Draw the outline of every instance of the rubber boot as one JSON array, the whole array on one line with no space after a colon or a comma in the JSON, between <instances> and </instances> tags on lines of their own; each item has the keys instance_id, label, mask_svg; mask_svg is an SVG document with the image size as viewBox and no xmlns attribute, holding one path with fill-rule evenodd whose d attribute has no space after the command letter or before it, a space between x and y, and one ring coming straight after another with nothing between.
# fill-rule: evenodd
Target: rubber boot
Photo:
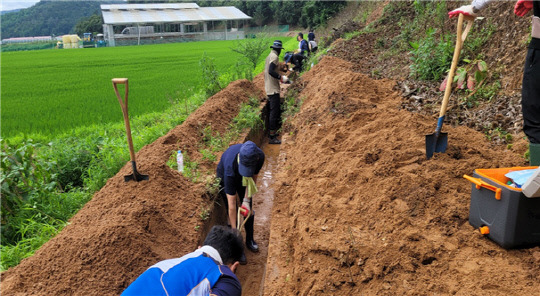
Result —
<instances>
[{"instance_id":1,"label":"rubber boot","mask_svg":"<svg viewBox=\"0 0 540 298\"><path fill-rule=\"evenodd\" d=\"M538 143L529 143L530 163L531 166L540 166L540 144Z\"/></svg>"},{"instance_id":2,"label":"rubber boot","mask_svg":"<svg viewBox=\"0 0 540 298\"><path fill-rule=\"evenodd\" d=\"M254 252L258 252L259 248L257 244L254 240L254 213L252 213L252 214L245 224L246 238L246 246L250 251Z\"/></svg>"}]
</instances>

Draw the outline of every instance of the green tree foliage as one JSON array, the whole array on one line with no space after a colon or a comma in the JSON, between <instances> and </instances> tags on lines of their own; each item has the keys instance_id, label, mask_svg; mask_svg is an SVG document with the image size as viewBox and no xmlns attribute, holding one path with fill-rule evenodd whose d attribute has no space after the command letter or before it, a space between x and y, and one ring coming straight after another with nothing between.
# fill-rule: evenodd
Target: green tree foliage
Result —
<instances>
[{"instance_id":1,"label":"green tree foliage","mask_svg":"<svg viewBox=\"0 0 540 298\"><path fill-rule=\"evenodd\" d=\"M220 73L217 69L214 59L208 56L208 55L205 51L202 57L199 61L199 65L201 72L201 79L202 85L205 89L206 95L211 96L218 92L223 88L220 83Z\"/></svg>"},{"instance_id":2,"label":"green tree foliage","mask_svg":"<svg viewBox=\"0 0 540 298\"><path fill-rule=\"evenodd\" d=\"M83 35L83 33L95 33L102 32L103 28L103 22L101 14L95 14L91 16L90 17L81 19L75 26L74 31L79 35Z\"/></svg>"},{"instance_id":3,"label":"green tree foliage","mask_svg":"<svg viewBox=\"0 0 540 298\"><path fill-rule=\"evenodd\" d=\"M1 19L1 30L2 38L21 37L59 35L74 33L74 27L81 18L90 16L93 14L100 14L100 5L104 2L92 1L44 1L42 0L32 7L3 15Z\"/></svg>"},{"instance_id":4,"label":"green tree foliage","mask_svg":"<svg viewBox=\"0 0 540 298\"><path fill-rule=\"evenodd\" d=\"M258 34L257 38L251 39L245 39L241 41L237 42L233 48L231 48L232 51L238 53L244 57L251 66L255 69L260 58L263 53L268 49L271 39L267 36L263 34Z\"/></svg>"},{"instance_id":5,"label":"green tree foliage","mask_svg":"<svg viewBox=\"0 0 540 298\"><path fill-rule=\"evenodd\" d=\"M336 13L340 11L346 4L346 1L292 1L286 0L258 1L218 0L216 1L206 0L204 1L195 1L200 6L234 6L253 18L250 22L250 25L257 26L262 26L272 24L285 24L307 28L326 24L327 20ZM179 2L173 0L172 2Z\"/></svg>"}]
</instances>

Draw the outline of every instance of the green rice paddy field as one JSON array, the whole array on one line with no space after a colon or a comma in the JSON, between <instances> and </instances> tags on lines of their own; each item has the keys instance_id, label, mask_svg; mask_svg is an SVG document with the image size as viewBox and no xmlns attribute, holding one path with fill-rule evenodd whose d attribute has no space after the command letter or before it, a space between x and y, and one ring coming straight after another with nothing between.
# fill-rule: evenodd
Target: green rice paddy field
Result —
<instances>
[{"instance_id":1,"label":"green rice paddy field","mask_svg":"<svg viewBox=\"0 0 540 298\"><path fill-rule=\"evenodd\" d=\"M170 101L178 93L191 92L200 88L201 74L199 62L204 52L213 59L218 70L222 73L229 72L241 56L230 49L234 46L234 41L199 42L106 48L50 50L1 53L1 138L35 134L53 136L67 132L78 127L122 121L121 111L110 81L115 77L129 77L129 109L130 117L164 110L171 105ZM285 41L292 38L281 38Z\"/></svg>"}]
</instances>

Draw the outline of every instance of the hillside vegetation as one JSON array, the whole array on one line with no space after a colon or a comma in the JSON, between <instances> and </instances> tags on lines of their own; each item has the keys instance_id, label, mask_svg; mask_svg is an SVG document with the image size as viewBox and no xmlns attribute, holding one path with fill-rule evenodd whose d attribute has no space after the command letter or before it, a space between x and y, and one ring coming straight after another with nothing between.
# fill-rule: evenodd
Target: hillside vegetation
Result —
<instances>
[{"instance_id":1,"label":"hillside vegetation","mask_svg":"<svg viewBox=\"0 0 540 298\"><path fill-rule=\"evenodd\" d=\"M457 19L448 19L447 12L460 6L463 2L453 1L391 1L387 2L363 2L353 7L356 13L329 34L326 44L334 42L330 54L355 63L355 69L376 78L391 78L398 81L398 87L405 98L401 108L428 115L437 115L443 94L440 88L450 66L455 44ZM465 125L485 133L486 137L496 143L512 145L514 137L522 138L521 93L521 81L527 46L530 39L530 18L514 16L512 2L492 2L481 14L484 18L477 18L464 44L457 71L467 83L467 76L474 78L472 88L456 83L450 99L446 120L450 124ZM481 63L484 70L477 75Z\"/></svg>"},{"instance_id":2,"label":"hillside vegetation","mask_svg":"<svg viewBox=\"0 0 540 298\"><path fill-rule=\"evenodd\" d=\"M3 15L1 19L1 34L3 39L14 37L45 36L53 35L57 36L75 32L74 28L81 18L84 18L100 12L100 4L106 2L94 1L41 1L32 7Z\"/></svg>"}]
</instances>

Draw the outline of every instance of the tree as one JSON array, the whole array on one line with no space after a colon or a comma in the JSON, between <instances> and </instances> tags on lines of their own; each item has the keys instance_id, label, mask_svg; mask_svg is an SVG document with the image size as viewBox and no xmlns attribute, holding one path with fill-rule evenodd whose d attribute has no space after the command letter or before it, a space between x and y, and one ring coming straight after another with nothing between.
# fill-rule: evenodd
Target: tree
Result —
<instances>
[{"instance_id":1,"label":"tree","mask_svg":"<svg viewBox=\"0 0 540 298\"><path fill-rule=\"evenodd\" d=\"M12 12L2 15L1 24L1 32L2 38L50 35L60 35L72 33L75 26L80 19L84 17L88 17L93 14L100 14L100 6L101 2L95 1L41 1L29 8L20 10L16 12Z\"/></svg>"},{"instance_id":2,"label":"tree","mask_svg":"<svg viewBox=\"0 0 540 298\"><path fill-rule=\"evenodd\" d=\"M234 48L231 48L232 51L238 53L244 57L253 67L255 69L259 60L260 56L267 50L270 44L270 39L264 34L258 34L256 38L252 39L245 39L241 41L236 43Z\"/></svg>"},{"instance_id":3,"label":"tree","mask_svg":"<svg viewBox=\"0 0 540 298\"><path fill-rule=\"evenodd\" d=\"M81 19L75 26L73 30L74 31L79 35L81 35L84 33L89 32L91 33L102 32L103 25L103 21L101 16L97 14L95 14L91 16L90 17Z\"/></svg>"}]
</instances>

